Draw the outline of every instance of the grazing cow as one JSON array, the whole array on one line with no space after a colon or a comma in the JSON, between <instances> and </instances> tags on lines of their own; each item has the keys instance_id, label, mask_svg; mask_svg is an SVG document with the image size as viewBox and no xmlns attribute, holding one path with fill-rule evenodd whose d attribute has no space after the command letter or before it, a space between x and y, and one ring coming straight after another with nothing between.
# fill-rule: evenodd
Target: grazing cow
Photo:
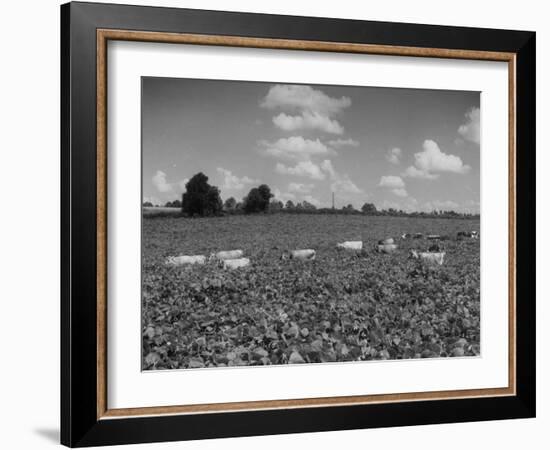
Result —
<instances>
[{"instance_id":1,"label":"grazing cow","mask_svg":"<svg viewBox=\"0 0 550 450\"><path fill-rule=\"evenodd\" d=\"M405 240L408 239L412 238L412 234L408 233L405 233L401 235L401 239Z\"/></svg>"},{"instance_id":2,"label":"grazing cow","mask_svg":"<svg viewBox=\"0 0 550 450\"><path fill-rule=\"evenodd\" d=\"M459 231L457 234L457 239L460 240L464 238L478 239L479 237L479 235L477 231L466 232L464 231Z\"/></svg>"},{"instance_id":3,"label":"grazing cow","mask_svg":"<svg viewBox=\"0 0 550 450\"><path fill-rule=\"evenodd\" d=\"M363 247L363 242L361 241L345 241L345 242L337 244L337 248L354 251L361 251Z\"/></svg>"},{"instance_id":4,"label":"grazing cow","mask_svg":"<svg viewBox=\"0 0 550 450\"><path fill-rule=\"evenodd\" d=\"M410 251L410 258L418 259L422 262L429 264L435 264L442 265L444 261L445 252L419 252L414 249Z\"/></svg>"},{"instance_id":5,"label":"grazing cow","mask_svg":"<svg viewBox=\"0 0 550 450\"><path fill-rule=\"evenodd\" d=\"M249 258L237 258L235 259L223 259L219 260L219 266L224 269L233 269L242 268L247 266L251 263Z\"/></svg>"},{"instance_id":6,"label":"grazing cow","mask_svg":"<svg viewBox=\"0 0 550 450\"><path fill-rule=\"evenodd\" d=\"M216 260L221 261L230 259L234 259L241 258L243 255L243 250L231 250L227 251L220 251L216 253L211 253L209 260Z\"/></svg>"},{"instance_id":7,"label":"grazing cow","mask_svg":"<svg viewBox=\"0 0 550 450\"><path fill-rule=\"evenodd\" d=\"M416 233L413 235L413 239L423 239L423 237L424 237L422 233Z\"/></svg>"},{"instance_id":8,"label":"grazing cow","mask_svg":"<svg viewBox=\"0 0 550 450\"><path fill-rule=\"evenodd\" d=\"M316 256L316 251L312 249L301 249L299 250L285 251L280 258L284 260L289 259L296 259L305 261L314 260Z\"/></svg>"},{"instance_id":9,"label":"grazing cow","mask_svg":"<svg viewBox=\"0 0 550 450\"><path fill-rule=\"evenodd\" d=\"M388 254L393 253L398 247L397 245L392 243L393 244L378 244L377 246L377 250L379 253L383 253Z\"/></svg>"},{"instance_id":10,"label":"grazing cow","mask_svg":"<svg viewBox=\"0 0 550 450\"><path fill-rule=\"evenodd\" d=\"M388 239L379 240L378 243L380 245L390 245L394 244L394 239L392 238L386 238Z\"/></svg>"},{"instance_id":11,"label":"grazing cow","mask_svg":"<svg viewBox=\"0 0 550 450\"><path fill-rule=\"evenodd\" d=\"M165 263L167 265L177 266L188 265L192 265L196 264L201 265L205 264L207 258L203 255L181 255L179 256L171 256L166 258Z\"/></svg>"}]
</instances>

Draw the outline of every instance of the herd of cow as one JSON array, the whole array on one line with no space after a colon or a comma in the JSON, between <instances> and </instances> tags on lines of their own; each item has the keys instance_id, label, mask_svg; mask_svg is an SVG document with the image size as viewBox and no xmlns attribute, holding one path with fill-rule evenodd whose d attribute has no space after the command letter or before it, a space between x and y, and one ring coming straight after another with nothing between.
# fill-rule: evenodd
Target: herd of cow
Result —
<instances>
[{"instance_id":1,"label":"herd of cow","mask_svg":"<svg viewBox=\"0 0 550 450\"><path fill-rule=\"evenodd\" d=\"M167 257L165 263L172 266L203 265L209 262L214 262L222 269L237 269L250 265L250 259L243 256L243 250L231 250L212 253L208 258L204 255L184 255ZM442 241L449 240L451 237L432 234L425 236L421 233L406 233L401 236L401 240L414 239L426 239L433 242L426 251L410 250L409 257L428 264L442 265L446 254L443 248ZM306 261L314 260L316 256L316 249L298 249L283 252L281 259L292 259ZM355 253L359 256L365 253L363 241L346 241L335 245L338 249ZM375 251L379 253L389 254L395 252L399 246L392 237L378 241ZM475 231L459 231L456 240L471 239L479 239L479 233Z\"/></svg>"}]
</instances>

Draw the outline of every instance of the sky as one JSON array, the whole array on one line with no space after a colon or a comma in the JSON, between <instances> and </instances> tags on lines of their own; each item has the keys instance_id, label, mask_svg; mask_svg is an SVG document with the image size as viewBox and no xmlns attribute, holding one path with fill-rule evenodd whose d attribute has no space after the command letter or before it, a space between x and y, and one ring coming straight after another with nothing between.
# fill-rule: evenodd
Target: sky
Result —
<instances>
[{"instance_id":1,"label":"sky","mask_svg":"<svg viewBox=\"0 0 550 450\"><path fill-rule=\"evenodd\" d=\"M269 185L277 200L307 201L319 207L331 207L333 191L337 208L350 204L359 209L365 202L374 203L378 209L396 208L411 211L454 210L458 212L479 213L480 184L480 92L385 88L374 87L282 84L259 82L142 77L142 152L143 200L159 205L180 198L189 178L201 171L209 177L209 183L219 187L223 201L230 197L241 200L250 189L264 183Z\"/></svg>"}]
</instances>

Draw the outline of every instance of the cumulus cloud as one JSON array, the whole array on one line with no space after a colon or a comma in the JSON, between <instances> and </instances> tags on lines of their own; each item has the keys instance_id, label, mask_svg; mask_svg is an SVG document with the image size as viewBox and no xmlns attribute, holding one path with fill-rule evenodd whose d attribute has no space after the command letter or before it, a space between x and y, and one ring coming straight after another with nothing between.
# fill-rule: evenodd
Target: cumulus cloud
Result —
<instances>
[{"instance_id":1,"label":"cumulus cloud","mask_svg":"<svg viewBox=\"0 0 550 450\"><path fill-rule=\"evenodd\" d=\"M338 193L357 194L365 192L357 186L351 179L347 174L341 174L336 171L331 161L329 160L324 160L320 165L323 171L327 173L331 181L331 188L333 192Z\"/></svg>"},{"instance_id":2,"label":"cumulus cloud","mask_svg":"<svg viewBox=\"0 0 550 450\"><path fill-rule=\"evenodd\" d=\"M310 193L314 186L313 184L308 184L291 182L288 186L288 191L290 192L302 194L306 194Z\"/></svg>"},{"instance_id":3,"label":"cumulus cloud","mask_svg":"<svg viewBox=\"0 0 550 450\"><path fill-rule=\"evenodd\" d=\"M186 189L186 185L190 179L186 178L182 180L178 183L180 190L185 191Z\"/></svg>"},{"instance_id":4,"label":"cumulus cloud","mask_svg":"<svg viewBox=\"0 0 550 450\"><path fill-rule=\"evenodd\" d=\"M346 173L343 175L339 175L332 181L331 186L332 190L336 193L358 194L363 193L363 190L358 187L349 177Z\"/></svg>"},{"instance_id":5,"label":"cumulus cloud","mask_svg":"<svg viewBox=\"0 0 550 450\"><path fill-rule=\"evenodd\" d=\"M404 188L405 184L401 177L397 176L390 175L386 176L382 176L380 180L379 185L380 187L395 188Z\"/></svg>"},{"instance_id":6,"label":"cumulus cloud","mask_svg":"<svg viewBox=\"0 0 550 450\"><path fill-rule=\"evenodd\" d=\"M270 88L267 95L259 105L268 109L279 109L288 110L316 112L327 116L331 116L340 112L351 105L351 99L347 97L335 98L329 96L320 90L314 89L312 87L303 85L275 85Z\"/></svg>"},{"instance_id":7,"label":"cumulus cloud","mask_svg":"<svg viewBox=\"0 0 550 450\"><path fill-rule=\"evenodd\" d=\"M302 199L313 205L317 207L321 206L321 202L316 198L310 195L305 195Z\"/></svg>"},{"instance_id":8,"label":"cumulus cloud","mask_svg":"<svg viewBox=\"0 0 550 450\"><path fill-rule=\"evenodd\" d=\"M439 174L434 174L422 171L413 166L409 166L402 175L402 176L421 179L433 180L439 178Z\"/></svg>"},{"instance_id":9,"label":"cumulus cloud","mask_svg":"<svg viewBox=\"0 0 550 450\"><path fill-rule=\"evenodd\" d=\"M341 138L337 139L328 141L328 145L335 148L339 148L347 146L353 147L357 147L361 144L358 141L350 138L346 139L342 139Z\"/></svg>"},{"instance_id":10,"label":"cumulus cloud","mask_svg":"<svg viewBox=\"0 0 550 450\"><path fill-rule=\"evenodd\" d=\"M323 156L336 154L335 152L324 144L318 139L313 140L304 138L300 136L293 136L286 138L281 138L272 143L265 141L260 141L259 143L263 148L262 152L267 155L282 159L291 160L308 160L313 156Z\"/></svg>"},{"instance_id":11,"label":"cumulus cloud","mask_svg":"<svg viewBox=\"0 0 550 450\"><path fill-rule=\"evenodd\" d=\"M317 180L322 180L326 178L325 174L318 165L309 160L301 161L293 167L285 165L281 163L276 163L275 171L280 174L287 175L302 176Z\"/></svg>"},{"instance_id":12,"label":"cumulus cloud","mask_svg":"<svg viewBox=\"0 0 550 450\"><path fill-rule=\"evenodd\" d=\"M396 196L403 197L407 197L408 195L407 190L403 188L398 188L400 189L392 189L392 193L396 195Z\"/></svg>"},{"instance_id":13,"label":"cumulus cloud","mask_svg":"<svg viewBox=\"0 0 550 450\"><path fill-rule=\"evenodd\" d=\"M322 91L309 86L297 85L275 85L270 88L265 98L261 101L260 106L269 109L278 109L296 114L290 115L283 112L273 118L273 123L282 130L291 131L302 129L314 129L333 134L342 134L344 130L340 123L332 117L351 105L351 101L348 97L334 98L329 96Z\"/></svg>"},{"instance_id":14,"label":"cumulus cloud","mask_svg":"<svg viewBox=\"0 0 550 450\"><path fill-rule=\"evenodd\" d=\"M238 190L242 189L247 185L257 182L257 180L252 179L247 176L239 177L235 175L230 171L223 168L219 167L215 170L223 177L223 183L220 189L234 190Z\"/></svg>"},{"instance_id":15,"label":"cumulus cloud","mask_svg":"<svg viewBox=\"0 0 550 450\"><path fill-rule=\"evenodd\" d=\"M296 195L292 193L288 192L282 192L280 189L276 188L273 190L274 198L275 199L281 201L285 203L289 200L295 201L296 199Z\"/></svg>"},{"instance_id":16,"label":"cumulus cloud","mask_svg":"<svg viewBox=\"0 0 550 450\"><path fill-rule=\"evenodd\" d=\"M173 188L171 184L167 182L167 177L166 173L160 170L158 170L152 178L152 182L155 187L159 192L164 193L170 192L174 189Z\"/></svg>"},{"instance_id":17,"label":"cumulus cloud","mask_svg":"<svg viewBox=\"0 0 550 450\"><path fill-rule=\"evenodd\" d=\"M399 164L401 156L402 156L402 150L399 148L393 148L387 151L386 157L387 161L393 164Z\"/></svg>"},{"instance_id":18,"label":"cumulus cloud","mask_svg":"<svg viewBox=\"0 0 550 450\"><path fill-rule=\"evenodd\" d=\"M390 189L393 194L400 197L407 197L408 193L405 188L405 183L400 176L387 175L389 176L382 176L379 182L378 186L383 187Z\"/></svg>"},{"instance_id":19,"label":"cumulus cloud","mask_svg":"<svg viewBox=\"0 0 550 450\"><path fill-rule=\"evenodd\" d=\"M299 115L289 115L282 113L272 118L274 125L285 131L306 130L311 130L315 129L333 134L343 134L344 129L338 121L322 115L318 113L313 113L308 111L304 111Z\"/></svg>"},{"instance_id":20,"label":"cumulus cloud","mask_svg":"<svg viewBox=\"0 0 550 450\"><path fill-rule=\"evenodd\" d=\"M436 142L432 140L425 140L423 144L423 151L415 154L414 157L415 159L414 166L410 166L402 175L416 178L433 179L437 178L437 172L448 172L460 174L468 173L471 167L463 163L460 157L442 152Z\"/></svg>"},{"instance_id":21,"label":"cumulus cloud","mask_svg":"<svg viewBox=\"0 0 550 450\"><path fill-rule=\"evenodd\" d=\"M465 113L466 123L461 125L458 129L458 133L462 136L463 139L479 144L480 142L480 109L475 107Z\"/></svg>"}]
</instances>

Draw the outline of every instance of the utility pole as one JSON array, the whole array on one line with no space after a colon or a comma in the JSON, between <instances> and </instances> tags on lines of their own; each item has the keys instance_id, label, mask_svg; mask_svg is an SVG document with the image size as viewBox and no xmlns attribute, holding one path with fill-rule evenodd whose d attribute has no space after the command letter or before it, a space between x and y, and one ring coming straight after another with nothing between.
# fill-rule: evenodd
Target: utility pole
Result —
<instances>
[{"instance_id":1,"label":"utility pole","mask_svg":"<svg viewBox=\"0 0 550 450\"><path fill-rule=\"evenodd\" d=\"M335 207L334 192L332 192L332 208L334 211Z\"/></svg>"}]
</instances>

